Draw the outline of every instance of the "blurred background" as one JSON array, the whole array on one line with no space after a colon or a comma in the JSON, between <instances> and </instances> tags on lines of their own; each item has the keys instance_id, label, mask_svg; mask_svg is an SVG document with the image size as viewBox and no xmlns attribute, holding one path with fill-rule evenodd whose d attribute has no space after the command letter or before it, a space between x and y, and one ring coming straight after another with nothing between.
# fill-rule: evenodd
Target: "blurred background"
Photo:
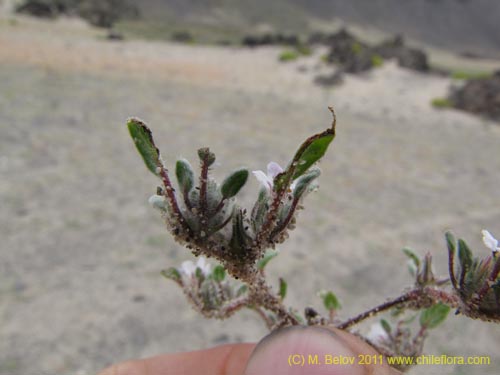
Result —
<instances>
[{"instance_id":1,"label":"blurred background","mask_svg":"<svg viewBox=\"0 0 500 375\"><path fill-rule=\"evenodd\" d=\"M191 309L180 289L160 276L160 270L194 257L170 238L159 215L146 202L159 183L144 167L124 125L128 116L140 117L151 127L166 162L171 168L181 155L196 164L196 149L207 145L217 154L216 179L241 166L263 171L270 160L286 165L298 145L308 136L328 127L331 121L327 106L334 105L338 117L337 136L321 165L320 190L307 198L296 229L280 248L281 255L269 265L269 279L276 287L280 276L290 285L286 303L302 311L306 305L322 311L318 290L332 289L342 301L341 317L346 318L394 296L412 283L401 248L408 246L420 254L433 252L436 274L447 275L444 233L448 229L467 240L477 254L488 254L479 237L483 228L500 238L500 2L492 0L360 0L302 1L147 0L139 1L46 0L26 1L0 0L0 375L93 374L112 363L161 353L201 349L224 343L258 341L267 331L255 313L246 310L226 321L204 320ZM411 370L412 374L498 374L500 370L500 328L453 315L428 338L425 354L491 356L490 366L424 366ZM249 207L257 195L258 182L251 180L243 190L243 203Z\"/></svg>"}]
</instances>

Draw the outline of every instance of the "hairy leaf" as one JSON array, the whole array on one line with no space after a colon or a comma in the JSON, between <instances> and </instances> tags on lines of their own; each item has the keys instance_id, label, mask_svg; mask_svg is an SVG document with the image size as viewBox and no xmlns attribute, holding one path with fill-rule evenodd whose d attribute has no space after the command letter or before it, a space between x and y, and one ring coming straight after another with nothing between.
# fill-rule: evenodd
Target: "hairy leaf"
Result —
<instances>
[{"instance_id":1,"label":"hairy leaf","mask_svg":"<svg viewBox=\"0 0 500 375\"><path fill-rule=\"evenodd\" d=\"M450 307L446 305L440 303L423 310L420 316L420 325L428 329L432 329L435 328L443 322L446 318L450 310Z\"/></svg>"},{"instance_id":2,"label":"hairy leaf","mask_svg":"<svg viewBox=\"0 0 500 375\"><path fill-rule=\"evenodd\" d=\"M192 168L190 164L187 160L183 159L179 159L176 164L176 175L180 189L184 194L188 194L192 189L194 185L194 173Z\"/></svg>"},{"instance_id":3,"label":"hairy leaf","mask_svg":"<svg viewBox=\"0 0 500 375\"><path fill-rule=\"evenodd\" d=\"M153 174L157 175L159 174L157 168L161 166L160 155L159 151L154 142L151 131L144 123L137 119L133 118L128 120L127 124L129 131L138 151L142 157L147 167Z\"/></svg>"},{"instance_id":4,"label":"hairy leaf","mask_svg":"<svg viewBox=\"0 0 500 375\"><path fill-rule=\"evenodd\" d=\"M180 282L181 279L181 275L179 271L175 268L174 267L170 267L170 268L161 271L162 276L163 276L168 279L172 280L176 282Z\"/></svg>"},{"instance_id":5,"label":"hairy leaf","mask_svg":"<svg viewBox=\"0 0 500 375\"><path fill-rule=\"evenodd\" d=\"M335 130L336 118L333 109L329 108L332 112L334 119L331 127L323 132L312 136L305 140L299 148L286 170L276 176L274 180L274 187L275 191L279 191L288 188L292 181L303 175L310 167L324 156L329 145L334 138L335 134Z\"/></svg>"},{"instance_id":6,"label":"hairy leaf","mask_svg":"<svg viewBox=\"0 0 500 375\"><path fill-rule=\"evenodd\" d=\"M320 170L318 169L314 169L306 173L299 178L297 179L293 193L295 199L299 199L307 190L311 185L316 178L320 176Z\"/></svg>"},{"instance_id":7,"label":"hairy leaf","mask_svg":"<svg viewBox=\"0 0 500 375\"><path fill-rule=\"evenodd\" d=\"M214 269L212 273L213 280L217 282L220 282L224 280L226 275L226 272L223 266L219 265L217 265Z\"/></svg>"},{"instance_id":8,"label":"hairy leaf","mask_svg":"<svg viewBox=\"0 0 500 375\"><path fill-rule=\"evenodd\" d=\"M249 173L247 169L240 169L235 171L226 178L223 182L221 187L221 191L223 198L227 199L232 197L236 195L245 184L248 178Z\"/></svg>"}]
</instances>

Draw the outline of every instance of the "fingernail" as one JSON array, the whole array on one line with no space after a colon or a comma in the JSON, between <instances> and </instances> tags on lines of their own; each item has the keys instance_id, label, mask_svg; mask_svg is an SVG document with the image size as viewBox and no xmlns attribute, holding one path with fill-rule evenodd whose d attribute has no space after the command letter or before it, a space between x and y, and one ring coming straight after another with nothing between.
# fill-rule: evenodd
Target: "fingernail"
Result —
<instances>
[{"instance_id":1,"label":"fingernail","mask_svg":"<svg viewBox=\"0 0 500 375\"><path fill-rule=\"evenodd\" d=\"M277 330L264 338L255 348L250 358L245 371L244 375L306 375L361 375L365 373L363 367L358 365L356 356L337 334L327 329L318 327L295 326Z\"/></svg>"}]
</instances>

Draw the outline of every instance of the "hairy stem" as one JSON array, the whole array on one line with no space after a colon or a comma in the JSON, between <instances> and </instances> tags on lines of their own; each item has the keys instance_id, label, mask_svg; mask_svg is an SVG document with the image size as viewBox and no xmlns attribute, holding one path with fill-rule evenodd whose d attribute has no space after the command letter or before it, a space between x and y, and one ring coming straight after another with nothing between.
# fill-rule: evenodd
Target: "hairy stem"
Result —
<instances>
[{"instance_id":1,"label":"hairy stem","mask_svg":"<svg viewBox=\"0 0 500 375\"><path fill-rule=\"evenodd\" d=\"M224 307L224 316L228 316L232 314L238 310L248 305L249 301L248 295L234 300L229 303L225 306Z\"/></svg>"},{"instance_id":2,"label":"hairy stem","mask_svg":"<svg viewBox=\"0 0 500 375\"><path fill-rule=\"evenodd\" d=\"M275 313L278 320L275 325L277 326L298 325L300 323L297 319L283 304L280 298L273 293L271 287L266 283L264 278L258 273L255 278L251 283L248 283L250 296L249 297L255 306L259 306L264 309Z\"/></svg>"},{"instance_id":3,"label":"hairy stem","mask_svg":"<svg viewBox=\"0 0 500 375\"><path fill-rule=\"evenodd\" d=\"M203 217L206 217L207 213L207 194L208 172L209 164L208 159L208 155L202 160L201 164L200 187L200 212Z\"/></svg>"},{"instance_id":4,"label":"hairy stem","mask_svg":"<svg viewBox=\"0 0 500 375\"><path fill-rule=\"evenodd\" d=\"M454 257L455 256L454 251L449 250L448 264L450 279L451 282L453 287L456 289L457 289L457 282L455 274Z\"/></svg>"},{"instance_id":5,"label":"hairy stem","mask_svg":"<svg viewBox=\"0 0 500 375\"><path fill-rule=\"evenodd\" d=\"M341 329L347 329L354 325L355 325L368 318L372 317L377 314L397 306L402 305L406 303L412 299L415 292L414 290L409 292L398 297L394 299L384 303L364 312L336 326Z\"/></svg>"},{"instance_id":6,"label":"hairy stem","mask_svg":"<svg viewBox=\"0 0 500 375\"><path fill-rule=\"evenodd\" d=\"M274 323L270 317L266 315L266 314L262 308L254 306L250 307L249 308L254 311L262 318L265 323L267 328L270 330L272 329Z\"/></svg>"},{"instance_id":7,"label":"hairy stem","mask_svg":"<svg viewBox=\"0 0 500 375\"><path fill-rule=\"evenodd\" d=\"M269 237L269 240L272 241L272 239L282 231L286 229L293 217L299 201L298 197L297 199L296 197L293 201L289 211L285 219L282 224L274 229Z\"/></svg>"},{"instance_id":8,"label":"hairy stem","mask_svg":"<svg viewBox=\"0 0 500 375\"><path fill-rule=\"evenodd\" d=\"M181 226L189 233L191 233L191 229L187 223L182 215L177 202L175 194L175 190L173 187L169 177L167 169L163 166L160 166L160 171L159 173L164 185L165 189L164 194L167 198L174 215L177 219Z\"/></svg>"},{"instance_id":9,"label":"hairy stem","mask_svg":"<svg viewBox=\"0 0 500 375\"><path fill-rule=\"evenodd\" d=\"M347 329L359 323L380 313L396 307L403 307L405 306L414 309L418 309L427 308L437 303L443 303L455 309L459 304L458 297L443 290L436 289L432 287L425 287L423 288L416 288L398 297L368 310L336 326L338 329Z\"/></svg>"}]
</instances>

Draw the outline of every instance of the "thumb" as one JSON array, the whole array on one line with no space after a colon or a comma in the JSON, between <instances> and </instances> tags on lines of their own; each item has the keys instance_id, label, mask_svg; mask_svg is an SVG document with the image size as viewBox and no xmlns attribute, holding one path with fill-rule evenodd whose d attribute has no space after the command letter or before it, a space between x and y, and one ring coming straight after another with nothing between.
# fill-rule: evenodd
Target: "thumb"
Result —
<instances>
[{"instance_id":1,"label":"thumb","mask_svg":"<svg viewBox=\"0 0 500 375\"><path fill-rule=\"evenodd\" d=\"M356 375L396 375L400 373L382 361L383 357L370 346L358 338L348 333L333 328L294 326L278 330L265 337L254 349L247 364L244 375ZM362 364L368 362L367 357L370 357L370 365Z\"/></svg>"}]
</instances>

